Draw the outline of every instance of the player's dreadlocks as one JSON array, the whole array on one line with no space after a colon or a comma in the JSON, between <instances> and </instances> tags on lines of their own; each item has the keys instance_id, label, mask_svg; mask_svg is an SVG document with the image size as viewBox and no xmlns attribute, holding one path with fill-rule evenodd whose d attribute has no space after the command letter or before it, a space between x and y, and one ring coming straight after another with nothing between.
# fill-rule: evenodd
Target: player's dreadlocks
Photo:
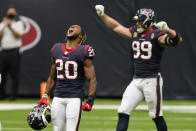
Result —
<instances>
[{"instance_id":1,"label":"player's dreadlocks","mask_svg":"<svg viewBox=\"0 0 196 131\"><path fill-rule=\"evenodd\" d=\"M83 28L81 26L81 31L82 37L80 43L81 45L84 44L84 43L86 39L86 34Z\"/></svg>"}]
</instances>

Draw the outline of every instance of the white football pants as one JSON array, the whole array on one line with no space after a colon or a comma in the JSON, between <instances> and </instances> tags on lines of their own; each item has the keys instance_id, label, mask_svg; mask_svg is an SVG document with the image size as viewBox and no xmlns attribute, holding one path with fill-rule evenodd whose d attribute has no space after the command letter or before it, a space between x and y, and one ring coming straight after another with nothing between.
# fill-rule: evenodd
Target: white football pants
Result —
<instances>
[{"instance_id":1,"label":"white football pants","mask_svg":"<svg viewBox=\"0 0 196 131\"><path fill-rule=\"evenodd\" d=\"M51 114L53 125L53 127L54 131L78 131L81 115L81 106L82 102L80 98L62 98L54 97L52 102L51 109Z\"/></svg>"},{"instance_id":2,"label":"white football pants","mask_svg":"<svg viewBox=\"0 0 196 131\"><path fill-rule=\"evenodd\" d=\"M149 112L149 116L152 118L155 118L163 115L162 112L162 89L163 81L161 76L159 75L158 74L157 78L133 78L132 82L129 84L124 93L123 96L120 107L118 109L118 113L123 113L128 115L132 114L131 113L142 100L145 99L146 102L148 107Z\"/></svg>"}]
</instances>

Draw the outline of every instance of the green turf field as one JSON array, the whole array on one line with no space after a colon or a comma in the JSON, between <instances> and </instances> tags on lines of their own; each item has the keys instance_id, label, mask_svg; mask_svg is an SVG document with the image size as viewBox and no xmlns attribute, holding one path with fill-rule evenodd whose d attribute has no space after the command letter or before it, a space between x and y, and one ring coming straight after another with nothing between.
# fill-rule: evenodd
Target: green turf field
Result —
<instances>
[{"instance_id":1,"label":"green turf field","mask_svg":"<svg viewBox=\"0 0 196 131\"><path fill-rule=\"evenodd\" d=\"M117 121L117 112L118 111L114 110L95 109L90 112L83 112L79 131L115 131L115 129ZM2 131L33 131L28 125L26 119L27 119L27 115L30 110L11 110L9 111L0 111L0 119L2 126ZM196 114L194 113L174 113L164 112L164 114L168 127L168 131L196 131ZM129 125L129 130L127 131L156 131L155 125L149 117L147 111L141 111L137 110L135 111L134 111L131 117ZM186 101L188 102L182 101L178 102L174 101L165 101L164 103L171 105L172 103L175 105L186 105L186 104L190 105L194 105L196 101L190 102L192 101ZM96 104L113 104L115 105L120 104L120 100L105 100L101 99L96 101ZM38 99L28 100L22 100L22 99L10 103L36 103ZM45 129L42 131L52 131L52 124ZM0 103L8 103L10 102L0 101Z\"/></svg>"},{"instance_id":2,"label":"green turf field","mask_svg":"<svg viewBox=\"0 0 196 131\"><path fill-rule=\"evenodd\" d=\"M196 105L196 100L164 100L163 103L163 105ZM4 100L0 100L0 104L5 103L15 103L30 104L37 103L39 100L39 98L29 99L30 98L23 99L25 98L20 98L15 101L10 101L6 99ZM120 105L121 99L96 99L95 102L95 104L104 105ZM144 100L142 103L141 101L141 105L144 105L145 104Z\"/></svg>"},{"instance_id":3,"label":"green turf field","mask_svg":"<svg viewBox=\"0 0 196 131\"><path fill-rule=\"evenodd\" d=\"M83 112L80 127L80 131L114 131L117 121L117 115L116 110L94 110L90 112ZM0 111L0 117L2 125L2 131L32 131L32 130L28 125L26 120L29 110L17 110L13 111ZM167 122L169 131L196 131L196 114L185 114L179 113L181 114L175 113L165 113L165 118ZM138 131L156 131L155 125L154 124L150 118L148 117L148 113L145 111L134 111L132 115L129 125L129 130ZM45 129L43 130L46 131L52 131L52 127L51 125Z\"/></svg>"}]
</instances>

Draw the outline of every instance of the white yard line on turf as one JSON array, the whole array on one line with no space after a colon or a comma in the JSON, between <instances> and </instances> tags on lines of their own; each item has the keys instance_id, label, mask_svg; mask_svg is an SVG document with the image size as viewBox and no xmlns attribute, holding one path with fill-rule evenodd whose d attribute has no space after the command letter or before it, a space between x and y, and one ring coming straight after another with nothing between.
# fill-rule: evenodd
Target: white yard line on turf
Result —
<instances>
[{"instance_id":1,"label":"white yard line on turf","mask_svg":"<svg viewBox=\"0 0 196 131\"><path fill-rule=\"evenodd\" d=\"M162 106L163 111L166 112L177 112L181 113L179 112L184 113L196 113L196 106L190 105L183 106L173 105L164 105L166 106ZM119 106L115 105L94 105L93 108L96 109L118 109ZM145 105L140 105L135 109L140 110L148 110L148 107Z\"/></svg>"},{"instance_id":2,"label":"white yard line on turf","mask_svg":"<svg viewBox=\"0 0 196 131\"><path fill-rule=\"evenodd\" d=\"M179 112L184 113L196 113L196 106L190 105L176 106L178 105L173 106L175 105L166 105L162 107L163 111L166 112L174 112L181 113ZM27 109L31 109L37 104L0 104L0 110L16 110ZM120 105L95 105L94 104L93 109L100 109L117 110L119 106ZM145 105L140 105L135 109L140 110L146 110L149 108Z\"/></svg>"},{"instance_id":3,"label":"white yard line on turf","mask_svg":"<svg viewBox=\"0 0 196 131\"><path fill-rule=\"evenodd\" d=\"M91 130L96 131L115 131L115 128L96 128L98 129L92 128L80 128L81 131L93 131ZM32 131L32 129L28 128L3 128L3 130L8 131ZM175 129L170 129L170 131L196 131L192 129L181 129L183 130ZM148 130L150 129L134 129L134 131L158 131L153 129ZM132 130L127 130L130 131Z\"/></svg>"},{"instance_id":4,"label":"white yard line on turf","mask_svg":"<svg viewBox=\"0 0 196 131\"><path fill-rule=\"evenodd\" d=\"M24 109L31 109L36 105L34 104L0 104L0 110L11 110Z\"/></svg>"}]
</instances>

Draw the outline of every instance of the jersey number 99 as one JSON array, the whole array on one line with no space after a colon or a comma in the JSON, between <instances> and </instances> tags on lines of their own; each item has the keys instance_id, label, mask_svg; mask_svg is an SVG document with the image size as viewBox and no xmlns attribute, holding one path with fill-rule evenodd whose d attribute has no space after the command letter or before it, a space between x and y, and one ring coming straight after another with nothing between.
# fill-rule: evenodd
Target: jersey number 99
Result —
<instances>
[{"instance_id":1,"label":"jersey number 99","mask_svg":"<svg viewBox=\"0 0 196 131\"><path fill-rule=\"evenodd\" d=\"M134 53L134 59L142 58L143 59L150 59L152 56L152 45L150 41L145 41L141 42L137 41L133 41L132 46Z\"/></svg>"}]
</instances>

